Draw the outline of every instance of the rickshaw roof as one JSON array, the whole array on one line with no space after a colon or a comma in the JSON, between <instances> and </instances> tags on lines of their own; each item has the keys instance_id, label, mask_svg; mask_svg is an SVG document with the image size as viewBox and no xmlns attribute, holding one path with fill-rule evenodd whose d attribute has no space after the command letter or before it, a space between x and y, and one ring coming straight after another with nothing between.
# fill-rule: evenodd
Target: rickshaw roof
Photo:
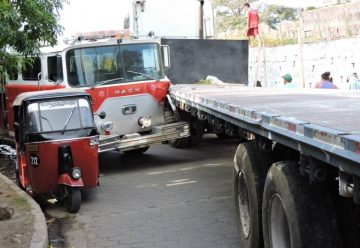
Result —
<instances>
[{"instance_id":1,"label":"rickshaw roof","mask_svg":"<svg viewBox=\"0 0 360 248\"><path fill-rule=\"evenodd\" d=\"M84 96L88 96L90 95L83 90L75 89L60 89L58 90L47 90L43 91L27 92L19 94L15 99L13 103L13 106L20 106L25 101L37 100L50 99L68 97Z\"/></svg>"}]
</instances>

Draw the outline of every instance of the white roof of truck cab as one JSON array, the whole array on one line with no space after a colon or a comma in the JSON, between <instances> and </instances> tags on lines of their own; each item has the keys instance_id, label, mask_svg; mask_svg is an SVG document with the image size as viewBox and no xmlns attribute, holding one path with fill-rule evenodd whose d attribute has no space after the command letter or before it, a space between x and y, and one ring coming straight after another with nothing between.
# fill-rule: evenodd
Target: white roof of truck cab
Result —
<instances>
[{"instance_id":1,"label":"white roof of truck cab","mask_svg":"<svg viewBox=\"0 0 360 248\"><path fill-rule=\"evenodd\" d=\"M13 103L13 106L19 106L21 105L23 101L27 100L36 99L53 99L59 97L63 97L70 96L68 97L75 96L84 96L89 94L84 90L76 89L72 89L66 88L68 89L49 90L39 91L27 92L19 94L15 99Z\"/></svg>"},{"instance_id":2,"label":"white roof of truck cab","mask_svg":"<svg viewBox=\"0 0 360 248\"><path fill-rule=\"evenodd\" d=\"M101 39L93 41L85 40L79 41L79 42L74 39L73 43L69 42L68 44L64 43L54 46L45 46L40 49L42 55L43 54L56 53L63 52L63 51L75 48L91 47L98 46L114 45L118 44L118 43L120 39L112 38L108 39ZM144 38L135 39L133 38L123 38L125 39L121 39L121 43L119 44L139 44L152 43L156 43L160 44L160 40L155 38L156 39Z\"/></svg>"}]
</instances>

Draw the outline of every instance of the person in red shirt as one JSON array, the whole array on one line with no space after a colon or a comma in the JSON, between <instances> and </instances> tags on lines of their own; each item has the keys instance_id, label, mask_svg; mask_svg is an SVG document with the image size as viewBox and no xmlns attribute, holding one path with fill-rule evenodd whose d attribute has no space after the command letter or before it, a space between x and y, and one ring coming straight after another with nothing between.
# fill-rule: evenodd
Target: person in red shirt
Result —
<instances>
[{"instance_id":1,"label":"person in red shirt","mask_svg":"<svg viewBox=\"0 0 360 248\"><path fill-rule=\"evenodd\" d=\"M249 3L245 3L242 8L246 11L247 15L247 28L248 26L247 35L249 37L255 37L259 36L259 15L257 10L255 9L250 8L250 4Z\"/></svg>"}]
</instances>

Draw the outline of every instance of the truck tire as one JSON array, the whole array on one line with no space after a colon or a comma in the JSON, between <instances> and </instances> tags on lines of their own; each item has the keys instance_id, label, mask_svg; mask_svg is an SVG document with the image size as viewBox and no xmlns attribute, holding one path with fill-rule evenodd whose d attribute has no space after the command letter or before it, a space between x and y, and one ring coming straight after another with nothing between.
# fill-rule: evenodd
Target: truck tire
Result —
<instances>
[{"instance_id":1,"label":"truck tire","mask_svg":"<svg viewBox=\"0 0 360 248\"><path fill-rule=\"evenodd\" d=\"M237 228L240 239L240 243L239 247L246 248L257 248L263 246L262 235L261 215L262 197L265 180L268 169L272 163L272 158L271 153L264 153L257 149L254 142L246 142L239 145L234 160L239 170L238 174L234 169L234 192L236 215Z\"/></svg>"},{"instance_id":2,"label":"truck tire","mask_svg":"<svg viewBox=\"0 0 360 248\"><path fill-rule=\"evenodd\" d=\"M190 143L190 137L184 137L186 138L181 138L173 140L170 140L169 143L172 147L176 148L180 148L180 149L189 147ZM184 111L180 110L176 110L178 111L175 111L175 116L177 121L185 121L189 123L190 123L190 115Z\"/></svg>"},{"instance_id":3,"label":"truck tire","mask_svg":"<svg viewBox=\"0 0 360 248\"><path fill-rule=\"evenodd\" d=\"M149 146L145 147L144 147L131 150L123 151L124 154L132 156L134 155L138 155L143 153L147 151L149 148Z\"/></svg>"},{"instance_id":4,"label":"truck tire","mask_svg":"<svg viewBox=\"0 0 360 248\"><path fill-rule=\"evenodd\" d=\"M186 148L190 146L196 146L200 144L202 137L204 133L205 122L197 119L196 117L193 117L188 113L184 111L180 110L179 110L175 113L177 121L178 120L185 121L189 123L190 127L190 136L188 137L173 140L169 142L172 147L177 148Z\"/></svg>"},{"instance_id":5,"label":"truck tire","mask_svg":"<svg viewBox=\"0 0 360 248\"><path fill-rule=\"evenodd\" d=\"M195 147L193 146L197 146L200 144L202 137L204 133L205 121L202 121L198 119L195 117L191 117L190 120L190 134L189 145Z\"/></svg>"},{"instance_id":6,"label":"truck tire","mask_svg":"<svg viewBox=\"0 0 360 248\"><path fill-rule=\"evenodd\" d=\"M317 183L311 184L304 178L300 176L298 163L293 161L277 162L272 165L267 175L263 197L262 214L264 244L265 248L306 248L310 247L315 248L325 247L330 248L335 247L339 247L339 239L334 208L330 195L326 187Z\"/></svg>"}]
</instances>

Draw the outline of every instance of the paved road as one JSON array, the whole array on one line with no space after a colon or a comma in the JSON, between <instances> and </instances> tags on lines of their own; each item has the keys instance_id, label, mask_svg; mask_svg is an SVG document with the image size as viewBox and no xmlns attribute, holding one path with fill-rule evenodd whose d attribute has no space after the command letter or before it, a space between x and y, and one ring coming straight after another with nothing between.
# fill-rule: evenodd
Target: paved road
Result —
<instances>
[{"instance_id":1,"label":"paved road","mask_svg":"<svg viewBox=\"0 0 360 248\"><path fill-rule=\"evenodd\" d=\"M237 145L235 141L220 141L214 137L210 136L205 138L203 142L199 147L188 150L173 149L166 145L155 146L142 155L134 157L129 157L116 152L104 154L101 158L101 186L94 191L87 193L80 211L73 219L73 225L67 232L69 245L77 247L101 247L160 248L164 247L175 248L200 247L213 248L239 247L234 218L234 211L232 191L232 175L233 157Z\"/></svg>"}]
</instances>

